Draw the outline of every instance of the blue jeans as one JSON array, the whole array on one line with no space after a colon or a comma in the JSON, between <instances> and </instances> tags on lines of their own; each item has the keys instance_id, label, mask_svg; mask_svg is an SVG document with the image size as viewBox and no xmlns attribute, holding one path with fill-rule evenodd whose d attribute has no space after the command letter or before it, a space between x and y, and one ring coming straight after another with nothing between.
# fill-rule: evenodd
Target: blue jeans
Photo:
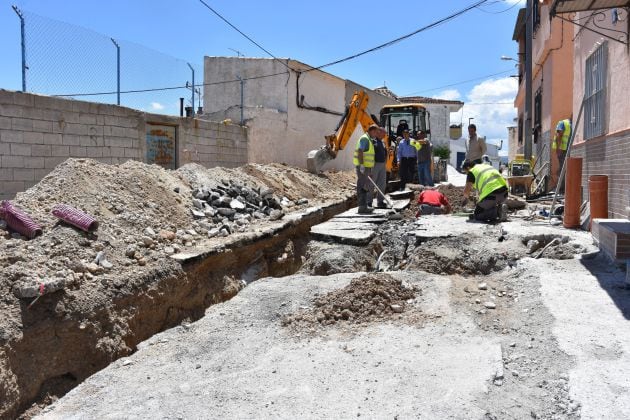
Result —
<instances>
[{"instance_id":1,"label":"blue jeans","mask_svg":"<svg viewBox=\"0 0 630 420\"><path fill-rule=\"evenodd\" d=\"M434 184L432 179L430 170L431 166L431 161L427 161L418 163L418 167L419 183L425 186L433 186Z\"/></svg>"}]
</instances>

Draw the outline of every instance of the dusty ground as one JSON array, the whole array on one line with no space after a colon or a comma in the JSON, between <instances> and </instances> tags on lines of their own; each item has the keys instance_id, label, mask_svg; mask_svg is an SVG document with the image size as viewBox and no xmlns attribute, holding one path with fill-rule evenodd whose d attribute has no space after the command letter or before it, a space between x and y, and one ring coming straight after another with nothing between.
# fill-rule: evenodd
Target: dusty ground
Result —
<instances>
[{"instance_id":1,"label":"dusty ground","mask_svg":"<svg viewBox=\"0 0 630 420\"><path fill-rule=\"evenodd\" d=\"M185 319L197 319L208 305L233 296L243 285L241 279L233 277L223 266L234 265L226 254L213 272L189 272L169 256L206 248L217 249L238 237L250 238L279 223L263 213L243 213L241 218L207 214L203 217L194 217L193 193L200 188L241 188L267 195L287 217L310 206L343 201L353 194L349 182L354 175L339 173L318 176L280 165L249 165L234 169L207 169L191 163L174 172L132 161L118 166L106 165L87 159L69 159L36 185L12 201L43 226L44 234L30 241L0 229L0 331L0 418L13 416L27 408L32 401L49 403L89 375L119 357L135 351L135 344ZM96 217L100 223L99 230L89 234L59 222L49 211L58 202L71 205ZM299 257L292 244L276 244L280 249L251 249L252 257L263 261L261 275L268 275L272 268ZM41 283L63 284L62 290L42 296L29 308L34 299L21 297L19 288L36 287ZM100 251L112 266L93 263Z\"/></svg>"},{"instance_id":2,"label":"dusty ground","mask_svg":"<svg viewBox=\"0 0 630 420\"><path fill-rule=\"evenodd\" d=\"M322 276L298 275L260 280L249 285L230 301L210 307L200 321L161 333L142 344L136 354L118 361L93 376L46 410L43 418L148 418L163 417L194 418L343 418L571 419L630 418L630 404L626 398L630 385L630 325L630 293L621 287L625 273L589 252L593 251L590 235L517 220L494 226L470 223L460 218L434 216L416 222L398 221L382 226L368 253L351 252L352 247L345 246L342 253L359 267L370 256L376 261L378 249L389 250L383 264L393 270L380 274L351 273ZM329 308L335 313L361 299L377 278L389 287L411 287L422 292L398 300L405 305L401 313L394 312L356 324L341 318L324 326L317 316ZM536 260L526 244L534 238L545 240L567 237ZM351 267L352 263L327 267L338 272ZM328 252L323 246L309 245L310 249Z\"/></svg>"}]
</instances>

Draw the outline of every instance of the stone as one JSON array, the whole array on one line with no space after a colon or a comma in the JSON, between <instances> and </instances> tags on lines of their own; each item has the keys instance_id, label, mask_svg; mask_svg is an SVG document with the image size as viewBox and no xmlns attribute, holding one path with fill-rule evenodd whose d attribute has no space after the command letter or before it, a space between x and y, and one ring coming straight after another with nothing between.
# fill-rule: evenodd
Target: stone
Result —
<instances>
[{"instance_id":1,"label":"stone","mask_svg":"<svg viewBox=\"0 0 630 420\"><path fill-rule=\"evenodd\" d=\"M170 231L166 230L163 230L159 232L159 236L163 239L165 240L172 241L176 239L176 235L175 232Z\"/></svg>"},{"instance_id":2,"label":"stone","mask_svg":"<svg viewBox=\"0 0 630 420\"><path fill-rule=\"evenodd\" d=\"M223 228L220 231L220 236L224 237L228 236L229 233L227 229Z\"/></svg>"},{"instance_id":3,"label":"stone","mask_svg":"<svg viewBox=\"0 0 630 420\"><path fill-rule=\"evenodd\" d=\"M216 237L220 233L220 229L218 228L213 228L209 230L208 229L207 236L210 238Z\"/></svg>"},{"instance_id":4,"label":"stone","mask_svg":"<svg viewBox=\"0 0 630 420\"><path fill-rule=\"evenodd\" d=\"M143 258L141 258L137 260L138 264L141 266L145 266L147 263L147 261Z\"/></svg>"},{"instance_id":5,"label":"stone","mask_svg":"<svg viewBox=\"0 0 630 420\"><path fill-rule=\"evenodd\" d=\"M205 217L205 213L201 211L193 209L191 211L194 217L197 218L203 218Z\"/></svg>"},{"instance_id":6,"label":"stone","mask_svg":"<svg viewBox=\"0 0 630 420\"><path fill-rule=\"evenodd\" d=\"M269 219L272 221L278 220L282 218L284 216L284 212L280 210L272 210L269 215Z\"/></svg>"},{"instance_id":7,"label":"stone","mask_svg":"<svg viewBox=\"0 0 630 420\"><path fill-rule=\"evenodd\" d=\"M113 268L113 264L107 260L106 259L102 259L99 264L100 264L100 266L107 270Z\"/></svg>"},{"instance_id":8,"label":"stone","mask_svg":"<svg viewBox=\"0 0 630 420\"><path fill-rule=\"evenodd\" d=\"M7 226L6 221L2 220L0 220L0 229L5 230L7 230Z\"/></svg>"},{"instance_id":9,"label":"stone","mask_svg":"<svg viewBox=\"0 0 630 420\"><path fill-rule=\"evenodd\" d=\"M260 196L263 198L268 198L272 196L273 195L273 191L271 188L267 187L263 187L262 189L261 187Z\"/></svg>"},{"instance_id":10,"label":"stone","mask_svg":"<svg viewBox=\"0 0 630 420\"><path fill-rule=\"evenodd\" d=\"M185 231L190 235L195 236L196 236L199 234L193 229L189 229Z\"/></svg>"},{"instance_id":11,"label":"stone","mask_svg":"<svg viewBox=\"0 0 630 420\"><path fill-rule=\"evenodd\" d=\"M511 347L516 347L516 342L512 342L508 345Z\"/></svg>"},{"instance_id":12,"label":"stone","mask_svg":"<svg viewBox=\"0 0 630 420\"><path fill-rule=\"evenodd\" d=\"M194 199L196 198L192 199L192 202L195 208L202 210L203 210L206 205L205 201L198 199Z\"/></svg>"},{"instance_id":13,"label":"stone","mask_svg":"<svg viewBox=\"0 0 630 420\"><path fill-rule=\"evenodd\" d=\"M98 274L102 272L103 270L103 268L95 263L91 262L93 263L88 263L86 266L87 271L93 274Z\"/></svg>"},{"instance_id":14,"label":"stone","mask_svg":"<svg viewBox=\"0 0 630 420\"><path fill-rule=\"evenodd\" d=\"M222 207L218 209L218 213L224 216L228 216L226 217L233 216L236 212L237 211L231 208L226 208Z\"/></svg>"},{"instance_id":15,"label":"stone","mask_svg":"<svg viewBox=\"0 0 630 420\"><path fill-rule=\"evenodd\" d=\"M481 290L487 290L488 287L486 283L485 282L483 283L478 284L478 289Z\"/></svg>"},{"instance_id":16,"label":"stone","mask_svg":"<svg viewBox=\"0 0 630 420\"><path fill-rule=\"evenodd\" d=\"M402 305L395 304L391 304L390 307L394 313L401 313L403 312L403 308Z\"/></svg>"},{"instance_id":17,"label":"stone","mask_svg":"<svg viewBox=\"0 0 630 420\"><path fill-rule=\"evenodd\" d=\"M61 278L57 278L53 279L30 279L26 282L19 285L14 286L13 291L14 295L18 298L34 298L42 294L46 294L55 292L64 289L66 284L65 279Z\"/></svg>"},{"instance_id":18,"label":"stone","mask_svg":"<svg viewBox=\"0 0 630 420\"><path fill-rule=\"evenodd\" d=\"M210 217L210 218L215 216L217 214L217 210L212 207L209 207L204 210L205 217Z\"/></svg>"},{"instance_id":19,"label":"stone","mask_svg":"<svg viewBox=\"0 0 630 420\"><path fill-rule=\"evenodd\" d=\"M147 236L153 237L157 235L156 234L154 230L150 227L148 227L144 229L143 234Z\"/></svg>"},{"instance_id":20,"label":"stone","mask_svg":"<svg viewBox=\"0 0 630 420\"><path fill-rule=\"evenodd\" d=\"M494 309L496 308L496 304L494 302L490 301L485 301L483 305L487 308L490 309Z\"/></svg>"},{"instance_id":21,"label":"stone","mask_svg":"<svg viewBox=\"0 0 630 420\"><path fill-rule=\"evenodd\" d=\"M175 249L172 247L168 246L164 248L164 252L168 255L171 255L175 253Z\"/></svg>"},{"instance_id":22,"label":"stone","mask_svg":"<svg viewBox=\"0 0 630 420\"><path fill-rule=\"evenodd\" d=\"M244 210L246 206L245 204L237 199L233 199L230 203L230 208L238 211L239 210Z\"/></svg>"},{"instance_id":23,"label":"stone","mask_svg":"<svg viewBox=\"0 0 630 420\"><path fill-rule=\"evenodd\" d=\"M133 244L128 246L125 252L125 255L130 258L134 258L135 255L137 251L137 247Z\"/></svg>"},{"instance_id":24,"label":"stone","mask_svg":"<svg viewBox=\"0 0 630 420\"><path fill-rule=\"evenodd\" d=\"M309 200L305 198L301 198L299 199L298 199L296 203L298 204L296 205L301 205L308 204Z\"/></svg>"},{"instance_id":25,"label":"stone","mask_svg":"<svg viewBox=\"0 0 630 420\"><path fill-rule=\"evenodd\" d=\"M537 240L532 240L534 239L527 241L527 253L530 254L534 252L540 248L541 246L540 242Z\"/></svg>"},{"instance_id":26,"label":"stone","mask_svg":"<svg viewBox=\"0 0 630 420\"><path fill-rule=\"evenodd\" d=\"M143 237L142 238L142 242L144 246L148 248L152 246L154 244L154 240L151 237L145 236Z\"/></svg>"},{"instance_id":27,"label":"stone","mask_svg":"<svg viewBox=\"0 0 630 420\"><path fill-rule=\"evenodd\" d=\"M257 219L263 219L265 218L265 214L259 211L255 211L253 214L253 217Z\"/></svg>"}]
</instances>

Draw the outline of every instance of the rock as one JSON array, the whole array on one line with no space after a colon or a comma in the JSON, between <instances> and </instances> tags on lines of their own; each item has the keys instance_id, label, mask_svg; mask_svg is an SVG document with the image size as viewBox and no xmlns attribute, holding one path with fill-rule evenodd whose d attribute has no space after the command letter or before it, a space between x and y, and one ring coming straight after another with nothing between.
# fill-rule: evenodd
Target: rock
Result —
<instances>
[{"instance_id":1,"label":"rock","mask_svg":"<svg viewBox=\"0 0 630 420\"><path fill-rule=\"evenodd\" d=\"M138 264L141 266L145 266L147 263L147 261L143 258L141 258L137 260Z\"/></svg>"},{"instance_id":2,"label":"rock","mask_svg":"<svg viewBox=\"0 0 630 420\"><path fill-rule=\"evenodd\" d=\"M487 308L490 309L494 309L496 308L496 304L494 302L490 301L485 301L483 305Z\"/></svg>"},{"instance_id":3,"label":"rock","mask_svg":"<svg viewBox=\"0 0 630 420\"><path fill-rule=\"evenodd\" d=\"M220 233L220 229L218 228L215 228L208 230L207 235L210 238L216 237Z\"/></svg>"},{"instance_id":4,"label":"rock","mask_svg":"<svg viewBox=\"0 0 630 420\"><path fill-rule=\"evenodd\" d=\"M481 302L481 300L479 299L475 299L475 303L478 304L482 303Z\"/></svg>"},{"instance_id":5,"label":"rock","mask_svg":"<svg viewBox=\"0 0 630 420\"><path fill-rule=\"evenodd\" d=\"M299 199L298 199L296 203L298 204L296 205L301 205L308 204L309 200L305 198L301 198Z\"/></svg>"},{"instance_id":6,"label":"rock","mask_svg":"<svg viewBox=\"0 0 630 420\"><path fill-rule=\"evenodd\" d=\"M18 298L34 298L42 294L49 294L65 288L65 279L61 278L57 278L53 279L30 279L26 282L19 285L14 286L13 291L14 295Z\"/></svg>"},{"instance_id":7,"label":"rock","mask_svg":"<svg viewBox=\"0 0 630 420\"><path fill-rule=\"evenodd\" d=\"M172 247L168 246L164 248L164 252L168 255L171 255L175 253L175 249Z\"/></svg>"},{"instance_id":8,"label":"rock","mask_svg":"<svg viewBox=\"0 0 630 420\"><path fill-rule=\"evenodd\" d=\"M255 211L253 214L253 217L257 219L263 219L265 218L265 214L259 211Z\"/></svg>"},{"instance_id":9,"label":"rock","mask_svg":"<svg viewBox=\"0 0 630 420\"><path fill-rule=\"evenodd\" d=\"M98 274L102 272L103 270L103 268L95 263L91 262L93 263L88 263L86 266L87 271L93 274Z\"/></svg>"},{"instance_id":10,"label":"rock","mask_svg":"<svg viewBox=\"0 0 630 420\"><path fill-rule=\"evenodd\" d=\"M144 246L148 248L152 246L154 244L154 240L151 237L145 236L141 238Z\"/></svg>"},{"instance_id":11,"label":"rock","mask_svg":"<svg viewBox=\"0 0 630 420\"><path fill-rule=\"evenodd\" d=\"M113 268L113 264L107 260L106 259L102 259L99 264L100 264L100 266L107 270Z\"/></svg>"},{"instance_id":12,"label":"rock","mask_svg":"<svg viewBox=\"0 0 630 420\"><path fill-rule=\"evenodd\" d=\"M159 232L159 236L163 239L165 240L172 241L176 239L176 235L175 232L164 230L163 230Z\"/></svg>"},{"instance_id":13,"label":"rock","mask_svg":"<svg viewBox=\"0 0 630 420\"><path fill-rule=\"evenodd\" d=\"M483 283L478 284L478 289L481 290L487 290L488 287L486 283L485 282Z\"/></svg>"},{"instance_id":14,"label":"rock","mask_svg":"<svg viewBox=\"0 0 630 420\"><path fill-rule=\"evenodd\" d=\"M351 318L352 314L351 310L345 309L341 312L341 318L345 319L346 320L350 318Z\"/></svg>"},{"instance_id":15,"label":"rock","mask_svg":"<svg viewBox=\"0 0 630 420\"><path fill-rule=\"evenodd\" d=\"M540 248L541 246L540 242L537 240L529 240L527 243L527 253L530 254L534 252Z\"/></svg>"},{"instance_id":16,"label":"rock","mask_svg":"<svg viewBox=\"0 0 630 420\"><path fill-rule=\"evenodd\" d=\"M510 347L514 347L517 345L515 344L517 343L513 342L509 344Z\"/></svg>"},{"instance_id":17,"label":"rock","mask_svg":"<svg viewBox=\"0 0 630 420\"><path fill-rule=\"evenodd\" d=\"M191 200L195 208L202 210L204 209L206 205L205 201L198 199L195 198Z\"/></svg>"},{"instance_id":18,"label":"rock","mask_svg":"<svg viewBox=\"0 0 630 420\"><path fill-rule=\"evenodd\" d=\"M122 365L124 366L128 366L133 364L133 361L132 361L128 359L124 361L123 361Z\"/></svg>"},{"instance_id":19,"label":"rock","mask_svg":"<svg viewBox=\"0 0 630 420\"><path fill-rule=\"evenodd\" d=\"M268 198L272 196L273 195L273 191L272 189L267 187L263 187L262 189L261 187L260 196L263 198Z\"/></svg>"},{"instance_id":20,"label":"rock","mask_svg":"<svg viewBox=\"0 0 630 420\"><path fill-rule=\"evenodd\" d=\"M205 217L210 217L210 218L215 216L217 214L217 210L211 207L209 207L204 210Z\"/></svg>"},{"instance_id":21,"label":"rock","mask_svg":"<svg viewBox=\"0 0 630 420\"><path fill-rule=\"evenodd\" d=\"M219 231L220 236L225 237L229 235L227 234L229 234L227 229L223 228Z\"/></svg>"},{"instance_id":22,"label":"rock","mask_svg":"<svg viewBox=\"0 0 630 420\"><path fill-rule=\"evenodd\" d=\"M280 210L272 210L269 215L269 219L272 221L278 220L282 218L284 216L284 212Z\"/></svg>"},{"instance_id":23,"label":"rock","mask_svg":"<svg viewBox=\"0 0 630 420\"><path fill-rule=\"evenodd\" d=\"M179 193L180 191L180 187L176 187L172 190L176 193Z\"/></svg>"},{"instance_id":24,"label":"rock","mask_svg":"<svg viewBox=\"0 0 630 420\"><path fill-rule=\"evenodd\" d=\"M402 305L395 304L391 304L390 307L394 313L401 313L403 312L403 308Z\"/></svg>"},{"instance_id":25,"label":"rock","mask_svg":"<svg viewBox=\"0 0 630 420\"><path fill-rule=\"evenodd\" d=\"M230 208L234 209L235 210L244 210L246 206L245 204L237 199L233 199L230 203Z\"/></svg>"},{"instance_id":26,"label":"rock","mask_svg":"<svg viewBox=\"0 0 630 420\"><path fill-rule=\"evenodd\" d=\"M195 236L196 236L199 234L193 229L189 229L185 231L190 235Z\"/></svg>"},{"instance_id":27,"label":"rock","mask_svg":"<svg viewBox=\"0 0 630 420\"><path fill-rule=\"evenodd\" d=\"M194 217L197 218L203 218L205 217L205 213L201 211L193 209L191 211Z\"/></svg>"},{"instance_id":28,"label":"rock","mask_svg":"<svg viewBox=\"0 0 630 420\"><path fill-rule=\"evenodd\" d=\"M147 236L152 237L156 236L156 234L154 230L150 227L148 227L144 229L143 234Z\"/></svg>"},{"instance_id":29,"label":"rock","mask_svg":"<svg viewBox=\"0 0 630 420\"><path fill-rule=\"evenodd\" d=\"M6 221L2 220L0 220L0 229L3 230L7 230L7 226Z\"/></svg>"},{"instance_id":30,"label":"rock","mask_svg":"<svg viewBox=\"0 0 630 420\"><path fill-rule=\"evenodd\" d=\"M224 216L228 216L226 217L233 216L236 212L237 211L231 208L225 208L223 207L218 209L218 213Z\"/></svg>"},{"instance_id":31,"label":"rock","mask_svg":"<svg viewBox=\"0 0 630 420\"><path fill-rule=\"evenodd\" d=\"M130 258L134 258L135 255L137 251L137 247L133 244L128 246L125 252L125 255Z\"/></svg>"}]
</instances>

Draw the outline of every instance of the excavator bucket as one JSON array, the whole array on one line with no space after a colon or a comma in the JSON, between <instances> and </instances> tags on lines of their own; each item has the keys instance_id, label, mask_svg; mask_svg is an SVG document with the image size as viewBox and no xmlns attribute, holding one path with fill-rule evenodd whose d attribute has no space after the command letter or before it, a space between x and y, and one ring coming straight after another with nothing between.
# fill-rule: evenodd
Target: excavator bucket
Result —
<instances>
[{"instance_id":1,"label":"excavator bucket","mask_svg":"<svg viewBox=\"0 0 630 420\"><path fill-rule=\"evenodd\" d=\"M307 156L307 167L308 171L314 174L317 174L321 172L323 167L326 163L334 158L325 146L319 149L310 151Z\"/></svg>"}]
</instances>

